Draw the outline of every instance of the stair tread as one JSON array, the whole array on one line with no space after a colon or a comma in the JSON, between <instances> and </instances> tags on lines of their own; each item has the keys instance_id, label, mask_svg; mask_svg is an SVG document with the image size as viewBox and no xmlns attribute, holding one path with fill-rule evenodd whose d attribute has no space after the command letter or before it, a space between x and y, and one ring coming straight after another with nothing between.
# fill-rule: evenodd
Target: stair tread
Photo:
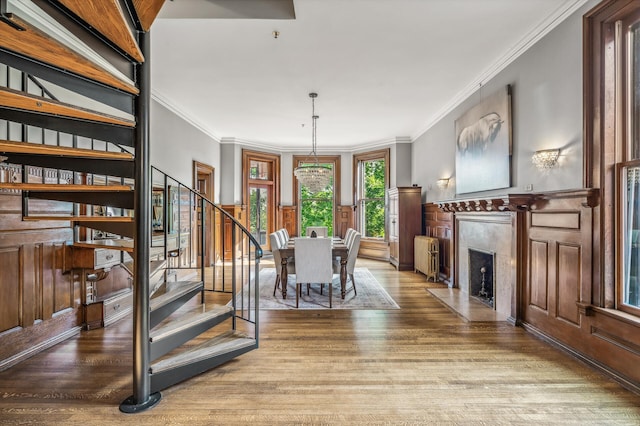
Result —
<instances>
[{"instance_id":1,"label":"stair tread","mask_svg":"<svg viewBox=\"0 0 640 426\"><path fill-rule=\"evenodd\" d=\"M141 51L124 15L122 9L117 1L88 2L85 0L60 0L62 4L78 16L89 25L94 28L134 59L140 63L144 62L144 58Z\"/></svg>"},{"instance_id":2,"label":"stair tread","mask_svg":"<svg viewBox=\"0 0 640 426\"><path fill-rule=\"evenodd\" d=\"M134 128L136 125L135 121L84 108L43 97L24 93L13 89L2 87L0 90L0 106L46 115L70 118L80 120L86 120L92 122L125 127Z\"/></svg>"},{"instance_id":3,"label":"stair tread","mask_svg":"<svg viewBox=\"0 0 640 426\"><path fill-rule=\"evenodd\" d=\"M13 12L8 19L26 30L20 32L19 38L15 34L15 29L7 25L0 25L0 44L26 57L62 70L67 70L75 74L136 95L140 92L130 81L126 81L120 76L115 75L109 70L78 53L73 49L59 42L17 15Z\"/></svg>"},{"instance_id":4,"label":"stair tread","mask_svg":"<svg viewBox=\"0 0 640 426\"><path fill-rule=\"evenodd\" d=\"M14 153L40 155L49 155L65 157L106 159L117 160L133 160L132 154L124 152L101 151L89 149L67 147L61 146L39 144L35 143L0 140L0 153Z\"/></svg>"},{"instance_id":5,"label":"stair tread","mask_svg":"<svg viewBox=\"0 0 640 426\"><path fill-rule=\"evenodd\" d=\"M27 221L48 220L74 221L93 222L115 222L132 223L135 221L133 217L125 216L86 216L42 215L32 215L28 216L24 216L23 220Z\"/></svg>"},{"instance_id":6,"label":"stair tread","mask_svg":"<svg viewBox=\"0 0 640 426\"><path fill-rule=\"evenodd\" d=\"M178 298L187 293L191 292L199 287L203 287L202 281L181 281L177 282L173 282L172 285L174 289L151 299L150 303L150 307L151 311L156 310L170 302Z\"/></svg>"},{"instance_id":7,"label":"stair tread","mask_svg":"<svg viewBox=\"0 0 640 426\"><path fill-rule=\"evenodd\" d=\"M156 363L151 365L151 373L156 374L163 371L197 362L218 355L255 345L256 339L249 337L245 334L234 331L229 331L204 342L175 356L162 359Z\"/></svg>"},{"instance_id":8,"label":"stair tread","mask_svg":"<svg viewBox=\"0 0 640 426\"><path fill-rule=\"evenodd\" d=\"M164 260L156 260L150 261L149 275L152 276L156 273L161 269L165 267L167 263L167 261L163 259Z\"/></svg>"},{"instance_id":9,"label":"stair tread","mask_svg":"<svg viewBox=\"0 0 640 426\"><path fill-rule=\"evenodd\" d=\"M74 192L81 192L85 191L90 192L132 192L133 190L129 185L88 185L66 184L54 184L32 183L0 183L0 189L8 189L28 191L51 191Z\"/></svg>"},{"instance_id":10,"label":"stair tread","mask_svg":"<svg viewBox=\"0 0 640 426\"><path fill-rule=\"evenodd\" d=\"M78 247L97 248L115 249L131 253L133 252L133 240L115 239L106 239L104 240L91 240L77 241L72 244Z\"/></svg>"},{"instance_id":11,"label":"stair tread","mask_svg":"<svg viewBox=\"0 0 640 426\"><path fill-rule=\"evenodd\" d=\"M154 330L150 334L150 341L157 341L179 332L194 325L205 322L210 319L221 316L233 311L232 306L220 305L216 305L203 312L201 307L196 311L185 313L179 320L173 321L164 326Z\"/></svg>"}]
</instances>

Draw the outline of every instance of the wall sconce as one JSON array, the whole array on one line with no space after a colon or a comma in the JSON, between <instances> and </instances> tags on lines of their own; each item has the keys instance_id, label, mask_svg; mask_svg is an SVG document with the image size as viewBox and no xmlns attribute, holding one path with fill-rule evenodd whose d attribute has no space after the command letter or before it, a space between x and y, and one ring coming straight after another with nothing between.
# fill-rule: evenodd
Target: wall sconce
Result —
<instances>
[{"instance_id":1,"label":"wall sconce","mask_svg":"<svg viewBox=\"0 0 640 426\"><path fill-rule=\"evenodd\" d=\"M545 150L539 150L534 153L532 157L532 163L540 170L547 170L553 167L557 164L560 151L559 149L547 149Z\"/></svg>"},{"instance_id":2,"label":"wall sconce","mask_svg":"<svg viewBox=\"0 0 640 426\"><path fill-rule=\"evenodd\" d=\"M436 183L439 189L444 189L448 187L449 179L450 178L440 178L442 179L438 179Z\"/></svg>"}]
</instances>

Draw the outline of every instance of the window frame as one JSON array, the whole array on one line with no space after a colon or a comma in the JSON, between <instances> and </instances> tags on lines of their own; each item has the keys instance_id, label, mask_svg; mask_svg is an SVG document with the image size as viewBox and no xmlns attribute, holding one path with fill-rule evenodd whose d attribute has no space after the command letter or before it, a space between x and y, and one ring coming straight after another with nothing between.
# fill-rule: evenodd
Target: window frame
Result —
<instances>
[{"instance_id":1,"label":"window frame","mask_svg":"<svg viewBox=\"0 0 640 426\"><path fill-rule=\"evenodd\" d=\"M361 215L363 210L362 208L363 202L369 200L362 197L362 188L360 184L363 180L361 163L376 160L384 160L385 164L385 195L390 186L389 177L390 179L390 148L380 150L370 151L354 154L353 159L353 197L355 209L355 227L362 235L362 239L373 241L388 241L387 230L385 229L383 238L365 237ZM385 213L384 217L387 218L386 211L387 207L384 196L382 200L384 204Z\"/></svg>"},{"instance_id":2,"label":"window frame","mask_svg":"<svg viewBox=\"0 0 640 426\"><path fill-rule=\"evenodd\" d=\"M341 173L341 156L335 156L325 155L323 156L317 156L318 162L321 164L332 164L334 173L333 180L334 184L333 193L332 225L333 233L336 231L336 223L337 211L340 199ZM293 173L296 167L304 163L308 163L310 159L309 155L294 155L292 159L293 168L292 169L292 179L293 183L292 187L293 191L293 198L296 203L296 213L298 236L302 235L302 216L302 205L300 185L299 186L298 180Z\"/></svg>"},{"instance_id":3,"label":"window frame","mask_svg":"<svg viewBox=\"0 0 640 426\"><path fill-rule=\"evenodd\" d=\"M626 181L621 178L622 169L636 162L631 156L629 111L630 107L629 90L630 76L628 38L627 28L640 18L640 6L632 0L605 0L584 17L584 87L585 139L584 150L585 188L600 188L600 209L594 224L594 251L599 257L593 265L594 282L592 296L594 305L615 310L640 317L640 309L623 303L624 295L624 205L626 193Z\"/></svg>"}]
</instances>

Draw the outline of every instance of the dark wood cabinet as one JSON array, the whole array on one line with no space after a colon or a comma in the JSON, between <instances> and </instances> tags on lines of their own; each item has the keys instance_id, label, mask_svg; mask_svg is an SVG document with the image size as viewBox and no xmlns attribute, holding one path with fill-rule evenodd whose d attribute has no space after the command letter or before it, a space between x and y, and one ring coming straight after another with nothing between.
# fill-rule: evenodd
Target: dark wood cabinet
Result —
<instances>
[{"instance_id":1,"label":"dark wood cabinet","mask_svg":"<svg viewBox=\"0 0 640 426\"><path fill-rule=\"evenodd\" d=\"M387 191L387 220L389 247L389 257L390 263L394 265L397 270L413 270L414 266L414 237L421 234L422 226L421 209L422 211L421 196L421 187L414 186L412 187L400 187L392 188Z\"/></svg>"}]
</instances>

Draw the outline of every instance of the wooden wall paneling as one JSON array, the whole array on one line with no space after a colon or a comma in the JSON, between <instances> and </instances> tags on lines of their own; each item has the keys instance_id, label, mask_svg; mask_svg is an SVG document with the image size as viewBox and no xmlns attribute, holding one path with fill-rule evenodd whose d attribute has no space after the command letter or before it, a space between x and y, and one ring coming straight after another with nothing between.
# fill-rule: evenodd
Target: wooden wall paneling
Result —
<instances>
[{"instance_id":1,"label":"wooden wall paneling","mask_svg":"<svg viewBox=\"0 0 640 426\"><path fill-rule=\"evenodd\" d=\"M362 237L358 253L358 257L384 261L389 261L389 245L384 241L374 240L363 238Z\"/></svg>"},{"instance_id":2,"label":"wooden wall paneling","mask_svg":"<svg viewBox=\"0 0 640 426\"><path fill-rule=\"evenodd\" d=\"M355 228L354 213L354 206L350 205L341 205L336 207L337 215L335 224L334 236L344 238L346 234L347 228Z\"/></svg>"},{"instance_id":3,"label":"wooden wall paneling","mask_svg":"<svg viewBox=\"0 0 640 426\"><path fill-rule=\"evenodd\" d=\"M285 228L291 237L298 236L297 227L297 206L281 206L280 209L281 215L281 219L280 221L281 227Z\"/></svg>"},{"instance_id":4,"label":"wooden wall paneling","mask_svg":"<svg viewBox=\"0 0 640 426\"><path fill-rule=\"evenodd\" d=\"M598 305L601 300L599 293L600 277L593 277L593 234L598 225L593 222L598 219L598 190L585 189L575 191L541 194L535 210L527 212L526 233L528 251L523 293L524 304L522 323L527 329L555 343L631 388L640 389L640 369L636 368L640 361L640 321L628 315ZM544 295L545 279L548 283L548 292ZM542 308L546 296L548 312Z\"/></svg>"},{"instance_id":5,"label":"wooden wall paneling","mask_svg":"<svg viewBox=\"0 0 640 426\"><path fill-rule=\"evenodd\" d=\"M232 222L225 216L223 221L224 231L224 241L222 241L223 247L223 255L225 260L229 260L233 258L234 254L237 257L241 256L243 243L241 233L236 230L236 243L235 248L232 247L233 237L233 229ZM244 225L245 225L246 214L242 213L246 211L246 207L242 205L222 205L221 207L234 218Z\"/></svg>"},{"instance_id":6,"label":"wooden wall paneling","mask_svg":"<svg viewBox=\"0 0 640 426\"><path fill-rule=\"evenodd\" d=\"M544 311L548 311L548 286L549 266L548 243L545 241L538 241L532 240L530 243L530 252L531 272L529 281L530 282L527 301L528 304Z\"/></svg>"},{"instance_id":7,"label":"wooden wall paneling","mask_svg":"<svg viewBox=\"0 0 640 426\"><path fill-rule=\"evenodd\" d=\"M557 284L556 311L558 317L579 326L580 324L580 318L577 303L580 299L581 265L581 246L562 243L556 247L557 271Z\"/></svg>"},{"instance_id":8,"label":"wooden wall paneling","mask_svg":"<svg viewBox=\"0 0 640 426\"><path fill-rule=\"evenodd\" d=\"M21 275L21 248L16 246L9 246L0 248L0 279L0 336L5 332L21 325L20 316L20 296L20 288L24 286Z\"/></svg>"},{"instance_id":9,"label":"wooden wall paneling","mask_svg":"<svg viewBox=\"0 0 640 426\"><path fill-rule=\"evenodd\" d=\"M451 287L453 284L453 276L454 242L453 244L454 226L453 213L441 211L437 204L431 203L425 203L423 206L423 226L424 224L423 234L427 236L437 238L439 242L440 279Z\"/></svg>"},{"instance_id":10,"label":"wooden wall paneling","mask_svg":"<svg viewBox=\"0 0 640 426\"><path fill-rule=\"evenodd\" d=\"M74 300L74 288L72 280L68 279L72 276L63 273L64 263L64 242L55 242L47 246L46 255L49 259L51 265L50 274L54 291L54 312L57 313L66 309L72 308L80 302Z\"/></svg>"}]
</instances>

